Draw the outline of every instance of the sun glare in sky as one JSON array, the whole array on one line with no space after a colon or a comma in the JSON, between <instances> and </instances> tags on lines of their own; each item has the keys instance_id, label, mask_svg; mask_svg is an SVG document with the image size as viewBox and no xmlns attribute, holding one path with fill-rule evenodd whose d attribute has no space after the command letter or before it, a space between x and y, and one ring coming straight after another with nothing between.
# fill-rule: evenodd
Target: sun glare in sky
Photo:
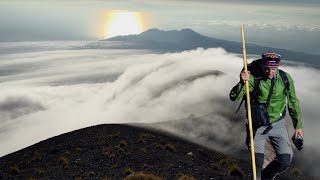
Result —
<instances>
[{"instance_id":1,"label":"sun glare in sky","mask_svg":"<svg viewBox=\"0 0 320 180\"><path fill-rule=\"evenodd\" d=\"M117 10L116 12L115 10L110 12L107 16L107 20L105 24L104 38L108 38L120 35L124 35L137 34L141 33L143 30L143 18L142 13L137 12L123 11Z\"/></svg>"}]
</instances>

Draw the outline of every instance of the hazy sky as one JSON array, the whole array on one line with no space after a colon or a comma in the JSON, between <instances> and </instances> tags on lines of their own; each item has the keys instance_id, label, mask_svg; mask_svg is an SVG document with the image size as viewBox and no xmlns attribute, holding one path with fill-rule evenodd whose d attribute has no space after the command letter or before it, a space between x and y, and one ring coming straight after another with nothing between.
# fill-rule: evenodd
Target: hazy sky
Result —
<instances>
[{"instance_id":1,"label":"hazy sky","mask_svg":"<svg viewBox=\"0 0 320 180\"><path fill-rule=\"evenodd\" d=\"M100 0L84 0L80 1L70 0L59 1L53 0L1 0L0 5L0 41L58 40L102 39L106 20L106 14L112 10L126 10L136 12L142 12L144 16L144 28L158 28L164 30L179 30L183 28L190 28L202 34L213 37L236 41L240 41L239 29L241 24L246 24L246 31L247 41L263 45L296 50L312 53L320 53L320 1L316 0L306 0L302 1L294 0L269 1L265 0L249 0L245 1L235 0L204 0L200 1L182 0L166 0L162 1L148 0L131 0L122 1Z\"/></svg>"}]
</instances>

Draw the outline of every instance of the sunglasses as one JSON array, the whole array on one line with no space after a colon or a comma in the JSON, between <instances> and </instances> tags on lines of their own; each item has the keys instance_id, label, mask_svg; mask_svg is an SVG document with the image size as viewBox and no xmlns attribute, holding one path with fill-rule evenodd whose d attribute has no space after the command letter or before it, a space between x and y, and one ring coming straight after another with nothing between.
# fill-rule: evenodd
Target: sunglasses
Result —
<instances>
[{"instance_id":1,"label":"sunglasses","mask_svg":"<svg viewBox=\"0 0 320 180\"><path fill-rule=\"evenodd\" d=\"M278 68L278 66L269 66L271 67L267 66L263 65L265 66L262 66L264 70L274 70Z\"/></svg>"}]
</instances>

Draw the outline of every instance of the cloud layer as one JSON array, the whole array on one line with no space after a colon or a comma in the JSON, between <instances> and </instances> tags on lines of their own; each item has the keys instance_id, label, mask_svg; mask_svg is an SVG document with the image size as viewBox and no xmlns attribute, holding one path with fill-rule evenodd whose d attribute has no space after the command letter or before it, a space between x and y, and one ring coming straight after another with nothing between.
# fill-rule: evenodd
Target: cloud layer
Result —
<instances>
[{"instance_id":1,"label":"cloud layer","mask_svg":"<svg viewBox=\"0 0 320 180\"><path fill-rule=\"evenodd\" d=\"M154 125L159 128L165 128L169 131L217 150L236 151L244 148L244 111L236 119L234 116L238 103L231 102L228 97L230 89L238 82L238 74L242 66L242 59L237 55L226 53L222 48L205 50L200 49L178 53L156 54L147 51L94 49L88 50L63 50L5 54L0 55L0 94L0 139L1 147L0 156L7 154L53 136L88 126L104 123L147 123L168 122ZM318 119L320 115L316 103L320 100L317 94L320 88L316 80L320 78L319 70L302 67L283 66L282 69L290 73L295 81L297 94L300 99L303 116L303 123L306 135L305 142L306 150L320 148L317 130L320 126ZM289 117L286 122L291 125ZM290 134L294 133L291 128Z\"/></svg>"}]
</instances>

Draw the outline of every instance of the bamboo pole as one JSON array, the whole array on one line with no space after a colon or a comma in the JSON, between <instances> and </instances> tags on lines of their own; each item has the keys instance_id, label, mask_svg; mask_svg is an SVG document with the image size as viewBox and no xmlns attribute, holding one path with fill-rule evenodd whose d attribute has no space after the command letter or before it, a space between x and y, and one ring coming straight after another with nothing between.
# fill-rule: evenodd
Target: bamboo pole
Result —
<instances>
[{"instance_id":1,"label":"bamboo pole","mask_svg":"<svg viewBox=\"0 0 320 180\"><path fill-rule=\"evenodd\" d=\"M246 91L247 109L248 116L248 120L250 136L250 144L252 167L253 176L253 180L256 180L256 169L255 156L254 145L253 132L252 123L251 110L250 97L249 82L247 81L245 81ZM242 25L241 28L242 40L243 56L244 68L245 72L248 72L247 65L246 49L245 44L244 27L244 25Z\"/></svg>"}]
</instances>

